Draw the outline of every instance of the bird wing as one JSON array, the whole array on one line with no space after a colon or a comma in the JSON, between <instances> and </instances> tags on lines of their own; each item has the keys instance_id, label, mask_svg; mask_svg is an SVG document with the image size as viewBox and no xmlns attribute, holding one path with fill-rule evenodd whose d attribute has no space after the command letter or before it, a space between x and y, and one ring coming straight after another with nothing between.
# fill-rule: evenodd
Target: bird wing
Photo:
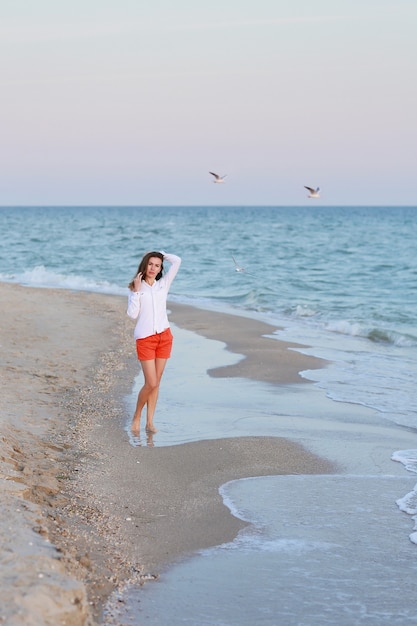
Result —
<instances>
[{"instance_id":1,"label":"bird wing","mask_svg":"<svg viewBox=\"0 0 417 626\"><path fill-rule=\"evenodd\" d=\"M313 193L315 190L312 188L307 186L303 186L309 191L311 192L309 193Z\"/></svg>"}]
</instances>

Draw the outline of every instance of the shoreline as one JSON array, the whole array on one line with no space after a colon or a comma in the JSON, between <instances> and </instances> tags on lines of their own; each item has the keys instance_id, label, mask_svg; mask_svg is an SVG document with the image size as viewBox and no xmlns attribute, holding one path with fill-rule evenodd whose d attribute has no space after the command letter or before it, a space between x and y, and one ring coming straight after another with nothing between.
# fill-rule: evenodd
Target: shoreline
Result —
<instances>
[{"instance_id":1,"label":"shoreline","mask_svg":"<svg viewBox=\"0 0 417 626\"><path fill-rule=\"evenodd\" d=\"M302 354L293 350L307 346L270 338L277 327L251 318L225 313L212 312L192 306L169 302L170 315L169 319L178 326L197 333L209 339L213 339L224 342L228 351L232 353L237 353L244 356L238 363L209 369L208 374L213 377L240 377L275 384L311 383L298 373L308 369L318 369L324 367L327 362L319 358ZM216 323L212 323L213 318Z\"/></svg>"},{"instance_id":2,"label":"shoreline","mask_svg":"<svg viewBox=\"0 0 417 626\"><path fill-rule=\"evenodd\" d=\"M102 611L111 593L129 583L142 584L170 563L198 549L232 539L244 524L232 516L223 504L217 488L229 480L251 476L293 473L334 473L335 465L309 452L300 445L279 437L244 437L203 441L159 448L132 447L125 432L126 410L123 399L132 387L134 372L138 367L132 337L133 325L126 315L124 297L46 289L27 289L16 285L0 284L2 307L6 322L1 341L9 360L5 363L6 422L3 426L2 471L9 483L20 487L7 504L8 508L27 505L31 514L18 522L30 537L35 533L40 543L36 550L49 552L41 579L48 602L38 608L39 568L33 563L24 565L28 574L27 591L28 611L40 610L46 624L90 624L102 623ZM247 356L235 365L211 369L210 376L236 376L280 384L306 382L297 372L322 366L322 361L290 350L294 345L262 336L273 332L274 327L250 319L169 303L172 323L226 343L228 350ZM7 584L2 591L2 603L12 616L15 606L8 607ZM34 531L33 513L39 521ZM28 321L32 331L27 338ZM22 560L18 551L16 561Z\"/></svg>"}]
</instances>

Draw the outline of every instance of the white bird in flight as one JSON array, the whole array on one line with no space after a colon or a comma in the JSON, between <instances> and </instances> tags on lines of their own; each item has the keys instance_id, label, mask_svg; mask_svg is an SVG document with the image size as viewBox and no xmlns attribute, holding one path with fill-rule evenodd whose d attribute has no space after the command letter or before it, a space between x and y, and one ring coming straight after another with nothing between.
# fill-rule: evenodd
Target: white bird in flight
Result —
<instances>
[{"instance_id":1,"label":"white bird in flight","mask_svg":"<svg viewBox=\"0 0 417 626\"><path fill-rule=\"evenodd\" d=\"M308 196L310 198L319 198L320 196L320 188L318 187L315 189L307 186L303 186L310 192Z\"/></svg>"},{"instance_id":2,"label":"white bird in flight","mask_svg":"<svg viewBox=\"0 0 417 626\"><path fill-rule=\"evenodd\" d=\"M209 172L214 178L213 183L224 183L227 176L227 174L221 176L213 172Z\"/></svg>"},{"instance_id":3,"label":"white bird in flight","mask_svg":"<svg viewBox=\"0 0 417 626\"><path fill-rule=\"evenodd\" d=\"M240 273L244 272L251 276L253 275L245 271L245 268L244 268L239 265L233 255L232 257L233 261L235 265L235 271Z\"/></svg>"},{"instance_id":4,"label":"white bird in flight","mask_svg":"<svg viewBox=\"0 0 417 626\"><path fill-rule=\"evenodd\" d=\"M240 266L239 265L234 257L235 256L232 256L233 262L234 260L235 267L235 271L238 272L243 272L244 270L244 268Z\"/></svg>"}]
</instances>

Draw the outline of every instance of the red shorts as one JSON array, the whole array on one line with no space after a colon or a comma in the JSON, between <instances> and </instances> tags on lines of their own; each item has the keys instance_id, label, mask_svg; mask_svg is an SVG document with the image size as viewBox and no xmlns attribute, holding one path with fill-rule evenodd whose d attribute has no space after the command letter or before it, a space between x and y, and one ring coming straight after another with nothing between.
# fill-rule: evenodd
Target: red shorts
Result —
<instances>
[{"instance_id":1,"label":"red shorts","mask_svg":"<svg viewBox=\"0 0 417 626\"><path fill-rule=\"evenodd\" d=\"M136 348L139 361L152 360L156 358L167 359L170 357L172 348L173 338L170 328L167 328L162 332L140 339L136 339Z\"/></svg>"}]
</instances>

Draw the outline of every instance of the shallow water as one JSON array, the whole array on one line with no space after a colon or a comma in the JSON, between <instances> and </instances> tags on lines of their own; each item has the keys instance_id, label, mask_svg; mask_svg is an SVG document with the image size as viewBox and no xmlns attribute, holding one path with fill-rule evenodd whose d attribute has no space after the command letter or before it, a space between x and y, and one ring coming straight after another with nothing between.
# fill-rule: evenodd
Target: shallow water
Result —
<instances>
[{"instance_id":1,"label":"shallow water","mask_svg":"<svg viewBox=\"0 0 417 626\"><path fill-rule=\"evenodd\" d=\"M129 609L124 615L135 625L191 624L233 626L254 624L317 625L403 625L416 623L415 585L417 559L411 545L404 540L409 520L393 504L397 492L411 487L412 481L409 477L351 476L285 476L265 477L234 481L223 486L222 493L235 515L252 522L235 541L204 552L169 568L157 582L131 592L128 597Z\"/></svg>"},{"instance_id":2,"label":"shallow water","mask_svg":"<svg viewBox=\"0 0 417 626\"><path fill-rule=\"evenodd\" d=\"M301 444L311 451L335 462L342 473L334 476L276 476L242 479L222 486L219 491L232 514L251 523L234 542L203 551L166 569L158 581L126 592L121 616L134 626L153 624L284 625L413 624L417 616L414 599L417 568L417 546L411 541L416 507L416 450L409 449L417 443L415 431L397 425L378 412L359 405L333 401L318 387L306 384L278 386L235 378L209 378L206 368L235 362L240 357L226 352L223 344L174 326L177 348L167 370L158 408L158 432L151 441L154 446L174 445L202 439L258 435L285 437ZM126 398L127 412L131 411L142 377L138 375L132 394ZM146 440L131 439L131 445L150 445ZM190 361L189 353L199 356Z\"/></svg>"},{"instance_id":3,"label":"shallow water","mask_svg":"<svg viewBox=\"0 0 417 626\"><path fill-rule=\"evenodd\" d=\"M415 431L403 428L386 419L384 415L361 405L332 401L320 387L310 384L275 385L247 379L210 377L207 373L208 368L236 363L241 357L227 351L223 343L205 338L195 333L172 325L176 347L164 373L155 421L158 430L150 443L145 434L134 438L129 430L138 392L144 380L139 369L131 393L126 398L126 431L131 445L171 446L198 440L259 435L285 437L307 446L311 451L336 463L346 472L358 473L379 471L404 475L404 467L390 459L395 450L412 448L416 441Z\"/></svg>"}]
</instances>

